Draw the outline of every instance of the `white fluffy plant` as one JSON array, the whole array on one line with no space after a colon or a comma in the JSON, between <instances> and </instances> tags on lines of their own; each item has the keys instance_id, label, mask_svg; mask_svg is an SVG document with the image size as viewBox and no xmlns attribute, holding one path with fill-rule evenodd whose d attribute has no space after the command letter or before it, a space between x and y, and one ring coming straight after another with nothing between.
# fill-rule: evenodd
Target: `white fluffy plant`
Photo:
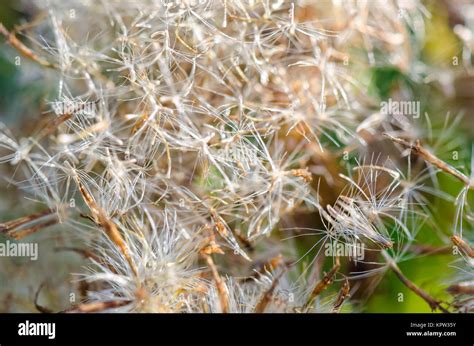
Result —
<instances>
[{"instance_id":1,"label":"white fluffy plant","mask_svg":"<svg viewBox=\"0 0 474 346\"><path fill-rule=\"evenodd\" d=\"M417 221L426 219L425 190L417 190L411 176L403 174L404 160L368 160L349 168L348 176L341 173L339 158L345 152L366 153L375 137L401 129L391 118L374 112L375 104L366 91L367 85L355 75L382 60L407 71L416 55L410 43L423 37L423 17L429 15L419 1L184 1L36 1L38 18L12 32L0 27L8 42L26 57L53 73L57 79L57 98L49 101L52 109L36 132L18 140L2 125L0 163L13 165L18 172L15 182L47 210L2 224L0 231L18 240L54 224L73 232L80 246L69 248L87 257L87 268L78 276L87 286L87 298L64 311L223 312L319 312L352 310L347 300L357 289L349 280L391 268L403 282L436 309L446 310L441 303L410 282L396 265L416 239ZM295 243L281 239L278 232L284 225L304 232L307 215L319 219L323 229L311 233L323 236L314 246L320 255L323 242L363 243L379 255L380 268L362 274L343 272L337 256L326 273L318 256L302 267ZM329 205L321 196L321 180L334 189L337 200ZM409 141L412 128L395 134ZM18 41L19 34L24 34L30 40Z\"/></svg>"}]
</instances>

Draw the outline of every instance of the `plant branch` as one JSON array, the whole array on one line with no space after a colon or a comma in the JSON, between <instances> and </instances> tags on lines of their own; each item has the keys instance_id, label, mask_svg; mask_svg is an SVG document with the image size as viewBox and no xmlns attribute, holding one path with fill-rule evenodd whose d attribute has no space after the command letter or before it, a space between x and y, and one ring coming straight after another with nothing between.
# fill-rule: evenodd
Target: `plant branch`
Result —
<instances>
[{"instance_id":1,"label":"plant branch","mask_svg":"<svg viewBox=\"0 0 474 346\"><path fill-rule=\"evenodd\" d=\"M304 310L307 310L311 305L314 301L316 297L330 285L333 281L334 277L339 270L340 268L340 262L339 257L336 257L336 261L335 263L329 272L317 283L315 287L311 293L309 298L307 302L304 307Z\"/></svg>"},{"instance_id":2,"label":"plant branch","mask_svg":"<svg viewBox=\"0 0 474 346\"><path fill-rule=\"evenodd\" d=\"M255 308L255 312L258 313L263 313L268 305L271 301L275 290L276 289L280 279L286 271L287 270L282 270L273 280L273 281L270 287L265 293Z\"/></svg>"},{"instance_id":3,"label":"plant branch","mask_svg":"<svg viewBox=\"0 0 474 346\"><path fill-rule=\"evenodd\" d=\"M409 149L415 154L419 156L429 163L433 165L443 171L455 177L464 183L470 189L474 189L474 180L473 180L455 168L443 161L438 158L421 145L420 141L416 140L414 144L407 141L401 138L391 136L390 134L384 133L385 136L389 138L394 142L403 146Z\"/></svg>"},{"instance_id":4,"label":"plant branch","mask_svg":"<svg viewBox=\"0 0 474 346\"><path fill-rule=\"evenodd\" d=\"M390 257L386 251L381 251L387 263L390 268L404 285L428 303L432 310L438 309L445 313L449 313L448 310L441 306L441 301L436 300L432 297L426 292L411 281L404 275L394 260Z\"/></svg>"},{"instance_id":5,"label":"plant branch","mask_svg":"<svg viewBox=\"0 0 474 346\"><path fill-rule=\"evenodd\" d=\"M118 300L114 301L111 301L84 303L65 310L60 312L67 313L95 313L103 311L109 309L118 308L122 307L131 303L131 301L125 300Z\"/></svg>"},{"instance_id":6,"label":"plant branch","mask_svg":"<svg viewBox=\"0 0 474 346\"><path fill-rule=\"evenodd\" d=\"M223 313L228 313L229 311L228 295L227 292L225 285L221 278L214 262L211 256L212 255L210 255L203 252L201 254L205 259L208 265L211 270L213 278L215 282L220 301L221 307Z\"/></svg>"},{"instance_id":7,"label":"plant branch","mask_svg":"<svg viewBox=\"0 0 474 346\"><path fill-rule=\"evenodd\" d=\"M0 223L0 233L4 233L8 236L13 238L19 240L42 229L56 224L59 222L59 218L55 214L57 210L50 209L42 212L36 213L3 223ZM23 227L29 224L33 224L29 227Z\"/></svg>"},{"instance_id":8,"label":"plant branch","mask_svg":"<svg viewBox=\"0 0 474 346\"><path fill-rule=\"evenodd\" d=\"M459 249L469 257L474 259L474 249L469 243L458 236L454 235L451 239L454 245L458 247Z\"/></svg>"},{"instance_id":9,"label":"plant branch","mask_svg":"<svg viewBox=\"0 0 474 346\"><path fill-rule=\"evenodd\" d=\"M51 68L58 68L55 64L49 62L38 56L29 48L25 45L16 37L15 32L11 32L6 29L2 23L0 23L0 33L5 37L7 42L13 47L22 55L27 58L39 64L44 67Z\"/></svg>"},{"instance_id":10,"label":"plant branch","mask_svg":"<svg viewBox=\"0 0 474 346\"><path fill-rule=\"evenodd\" d=\"M347 277L342 286L332 310L333 313L339 313L340 310L342 306L346 300L350 295L350 285L347 279Z\"/></svg>"}]
</instances>

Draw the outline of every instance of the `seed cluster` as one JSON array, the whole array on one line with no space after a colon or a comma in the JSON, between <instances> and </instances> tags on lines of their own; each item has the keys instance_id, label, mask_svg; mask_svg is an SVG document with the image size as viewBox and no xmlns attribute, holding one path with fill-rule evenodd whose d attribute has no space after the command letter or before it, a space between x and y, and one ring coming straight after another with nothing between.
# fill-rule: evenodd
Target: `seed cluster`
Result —
<instances>
[{"instance_id":1,"label":"seed cluster","mask_svg":"<svg viewBox=\"0 0 474 346\"><path fill-rule=\"evenodd\" d=\"M367 72L375 66L388 65L413 77L429 12L419 1L287 1L221 0L133 1L54 0L37 3L39 15L29 26L9 31L1 25L0 32L22 56L51 71L57 80L57 98L48 101L50 111L32 133L18 140L3 124L0 130L1 162L19 170L15 182L44 206L41 212L0 224L0 232L19 240L52 226L72 230L80 246L68 247L88 259L80 278L87 288L85 299L64 311L205 312L332 312L358 310L351 298L362 286L365 279L393 270L403 283L435 309L472 311L472 284L454 283L449 290L458 295L466 284L471 290L471 302L451 306L434 298L404 276L397 264L418 249L417 236L430 217L430 199L445 199L459 206L453 242L465 256L472 280L472 250L459 223L465 218L466 197L473 180L430 153L429 119L401 112L381 111L380 100L369 91L371 82ZM464 179L465 188L456 201L437 187L437 171ZM363 247L364 260L325 255L324 250L339 244ZM408 87L397 91L393 102L416 102ZM18 38L24 33L40 46L34 49ZM410 109L419 111L419 103Z\"/></svg>"}]
</instances>

